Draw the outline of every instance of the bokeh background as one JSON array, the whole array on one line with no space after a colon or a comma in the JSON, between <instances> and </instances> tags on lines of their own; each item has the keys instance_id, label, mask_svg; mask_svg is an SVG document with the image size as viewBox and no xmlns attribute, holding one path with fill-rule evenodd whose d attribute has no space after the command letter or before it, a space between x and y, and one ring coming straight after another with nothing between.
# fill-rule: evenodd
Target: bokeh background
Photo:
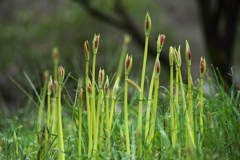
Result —
<instances>
[{"instance_id":1,"label":"bokeh background","mask_svg":"<svg viewBox=\"0 0 240 160\"><path fill-rule=\"evenodd\" d=\"M156 41L159 34L165 34L166 38L161 58L162 70L160 81L161 85L168 86L168 50L170 46L182 45L182 51L183 65L185 62L184 52L185 48L185 40L188 40L191 48L193 61L193 81L196 81L199 76L199 58L205 55L208 65L212 64L220 69L223 76L228 84L232 83L232 77L228 75L231 65L240 68L240 44L240 0L234 0L162 0L67 0L0 0L0 108L20 108L26 103L27 99L26 95L11 81L9 77L13 78L16 82L20 84L30 95L34 95L32 89L23 73L25 71L39 91L42 84L42 75L45 70L49 70L51 75L53 71L52 54L53 47L58 47L60 58L60 65L64 66L67 73L70 72L76 78L84 76L84 66L83 43L87 40L91 42L94 34L100 34L100 46L98 56L97 71L100 67L105 69L106 74L112 75L116 70L122 47L124 34L127 33L133 37L128 50L129 55L133 55L133 70L129 78L136 79L141 76L140 70L142 61L144 36L144 21L146 13L149 12L152 20L152 31L150 35L150 43L149 50L148 67L147 71L150 75L156 52ZM68 86L73 93L76 87L76 82L70 78Z\"/></svg>"}]
</instances>

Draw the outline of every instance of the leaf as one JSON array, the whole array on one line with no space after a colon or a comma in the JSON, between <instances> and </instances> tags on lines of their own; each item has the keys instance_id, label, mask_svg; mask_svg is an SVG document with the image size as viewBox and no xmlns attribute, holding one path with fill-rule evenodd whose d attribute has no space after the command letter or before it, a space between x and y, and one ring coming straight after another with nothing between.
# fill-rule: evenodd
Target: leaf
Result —
<instances>
[{"instance_id":1,"label":"leaf","mask_svg":"<svg viewBox=\"0 0 240 160\"><path fill-rule=\"evenodd\" d=\"M127 81L136 91L141 92L141 89L140 88L133 80L129 79L125 79L125 81Z\"/></svg>"}]
</instances>

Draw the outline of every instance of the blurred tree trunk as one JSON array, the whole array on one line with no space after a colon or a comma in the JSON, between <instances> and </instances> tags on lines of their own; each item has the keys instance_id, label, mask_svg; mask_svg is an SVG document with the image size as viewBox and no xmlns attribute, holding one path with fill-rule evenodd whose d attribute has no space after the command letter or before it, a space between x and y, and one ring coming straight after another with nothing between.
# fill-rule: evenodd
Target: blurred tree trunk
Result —
<instances>
[{"instance_id":1,"label":"blurred tree trunk","mask_svg":"<svg viewBox=\"0 0 240 160\"><path fill-rule=\"evenodd\" d=\"M222 75L228 85L231 85L232 83L231 77L228 74L232 64L233 50L235 39L237 24L239 18L240 0L198 0L198 5L202 22L205 39L206 49L207 47L207 53L213 66L218 68Z\"/></svg>"}]
</instances>

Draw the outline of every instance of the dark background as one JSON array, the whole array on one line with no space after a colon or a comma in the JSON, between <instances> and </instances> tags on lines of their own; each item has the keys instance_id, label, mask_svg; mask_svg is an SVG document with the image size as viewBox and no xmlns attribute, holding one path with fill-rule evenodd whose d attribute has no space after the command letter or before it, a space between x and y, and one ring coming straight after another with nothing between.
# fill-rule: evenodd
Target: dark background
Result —
<instances>
[{"instance_id":1,"label":"dark background","mask_svg":"<svg viewBox=\"0 0 240 160\"><path fill-rule=\"evenodd\" d=\"M94 34L101 33L97 68L102 67L108 75L113 74L118 69L116 65L120 56L124 34L127 33L133 37L128 50L128 54L133 55L133 70L130 75L132 79L140 77L140 70L142 61L144 37L144 21L146 13L149 12L152 20L152 31L150 35L150 40L148 66L147 72L150 74L156 52L156 42L158 34L165 34L166 36L164 47L161 56L162 71L160 81L161 85L167 85L168 77L168 50L170 46L182 45L182 54L183 64L185 64L184 49L185 51L185 40L188 40L191 48L193 61L192 64L193 81L196 82L199 75L199 61L201 56L205 56L208 65L212 64L220 70L228 85L232 85L232 77L228 75L232 66L240 67L240 44L240 11L240 0L184 0L180 1L174 0L136 0L132 1L126 0L73 0L69 1L59 0L0 0L0 109L22 107L27 99L20 89L8 78L11 77L23 87L29 94L33 94L32 89L23 74L23 70L27 73L38 90L42 84L42 72L48 69L51 75L53 71L52 54L52 47L58 47L60 58L60 65L64 66L67 73L70 72L76 78L84 76L84 68L83 43L87 40L92 41ZM70 78L69 82L70 92L73 91L76 84ZM239 77L236 77L234 81L239 82Z\"/></svg>"}]
</instances>

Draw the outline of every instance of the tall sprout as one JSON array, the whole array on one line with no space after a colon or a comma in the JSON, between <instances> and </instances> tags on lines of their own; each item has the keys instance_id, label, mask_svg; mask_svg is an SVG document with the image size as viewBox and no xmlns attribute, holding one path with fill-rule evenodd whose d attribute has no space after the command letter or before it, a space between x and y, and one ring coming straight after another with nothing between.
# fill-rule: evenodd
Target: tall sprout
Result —
<instances>
[{"instance_id":1,"label":"tall sprout","mask_svg":"<svg viewBox=\"0 0 240 160\"><path fill-rule=\"evenodd\" d=\"M85 80L86 96L86 102L87 114L88 130L88 155L89 157L92 153L92 148L93 144L92 137L93 132L92 129L92 123L91 110L90 106L89 95L91 90L89 90L89 79L88 75L89 71L89 65L90 53L90 49L88 41L85 41L84 44L84 48L85 64Z\"/></svg>"},{"instance_id":2,"label":"tall sprout","mask_svg":"<svg viewBox=\"0 0 240 160\"><path fill-rule=\"evenodd\" d=\"M130 154L130 143L129 134L128 117L128 82L125 80L128 79L128 76L130 72L132 65L132 56L128 56L128 54L126 55L125 66L125 74L124 91L124 122L125 130L126 144L126 148L127 154L131 155Z\"/></svg>"},{"instance_id":3,"label":"tall sprout","mask_svg":"<svg viewBox=\"0 0 240 160\"><path fill-rule=\"evenodd\" d=\"M106 80L104 85L105 101L106 112L105 117L106 124L107 134L107 152L110 152L111 142L110 136L111 134L110 118L109 102L109 80L108 76L106 76Z\"/></svg>"},{"instance_id":4,"label":"tall sprout","mask_svg":"<svg viewBox=\"0 0 240 160\"><path fill-rule=\"evenodd\" d=\"M200 111L199 118L200 134L200 144L199 149L200 147L200 152L202 155L201 151L202 151L201 147L202 149L202 142L204 130L203 114L204 107L203 109L204 105L203 95L204 85L204 76L206 72L206 62L205 58L201 57L200 60L200 81L199 96L199 113Z\"/></svg>"},{"instance_id":5,"label":"tall sprout","mask_svg":"<svg viewBox=\"0 0 240 160\"><path fill-rule=\"evenodd\" d=\"M64 147L63 133L62 124L62 109L61 102L62 86L65 75L65 70L61 65L58 70L58 83L57 87L58 85L57 93L58 91L57 96L57 119L58 135L58 147L60 151L58 153L58 160L65 160Z\"/></svg>"},{"instance_id":6,"label":"tall sprout","mask_svg":"<svg viewBox=\"0 0 240 160\"><path fill-rule=\"evenodd\" d=\"M174 57L174 48L171 46L169 49L169 57L170 73L170 108L169 106L170 110L170 124L171 136L172 148L174 149L176 145L177 139L177 132L176 115L176 111L177 113L176 107L174 103L174 97L173 90L174 86L173 79L173 73Z\"/></svg>"},{"instance_id":7,"label":"tall sprout","mask_svg":"<svg viewBox=\"0 0 240 160\"><path fill-rule=\"evenodd\" d=\"M149 145L148 150L148 151L152 156L152 147L153 139L155 131L155 126L157 114L158 100L158 93L159 81L159 77L161 68L159 60L157 60L155 65L154 82L154 89L153 104L151 113L150 122L150 126L149 135L147 140Z\"/></svg>"},{"instance_id":8,"label":"tall sprout","mask_svg":"<svg viewBox=\"0 0 240 160\"><path fill-rule=\"evenodd\" d=\"M180 125L179 119L180 121L179 113L180 115L179 106L179 75L181 63L181 56L178 51L177 51L175 47L174 49L174 53L175 65L176 63L175 67L176 71L175 76L176 74L175 79L175 89L174 104L175 108L174 106L174 111L175 125L176 135L174 136L176 143L179 143L180 139L178 136L179 136ZM179 146L177 150L178 151L178 155L180 158L181 154L181 149ZM180 47L179 45L179 49L180 51Z\"/></svg>"},{"instance_id":9,"label":"tall sprout","mask_svg":"<svg viewBox=\"0 0 240 160\"><path fill-rule=\"evenodd\" d=\"M103 89L102 87L104 82L105 74L104 70L100 68L99 72L98 81L98 89L99 89L98 93L98 97L97 112L97 117L96 115L97 120L96 123L101 117L100 126L100 133L99 137L102 138L103 136L103 126L104 122L103 124L104 116L104 108L103 103L104 105L103 96ZM102 140L99 140L99 152L102 152L103 142Z\"/></svg>"},{"instance_id":10,"label":"tall sprout","mask_svg":"<svg viewBox=\"0 0 240 160\"><path fill-rule=\"evenodd\" d=\"M50 137L49 138L50 134L49 134L51 130L50 131L51 117L51 95L53 90L54 84L52 80L52 76L50 76L47 89L47 116L46 120L47 118L46 123L47 129L49 133L46 134L47 138L46 136L47 141L48 141Z\"/></svg>"},{"instance_id":11,"label":"tall sprout","mask_svg":"<svg viewBox=\"0 0 240 160\"><path fill-rule=\"evenodd\" d=\"M188 84L187 100L188 100L187 104L188 108L188 112L190 121L191 128L193 128L194 127L193 122L194 122L193 117L193 106L192 101L193 97L192 92L192 82L191 67L191 59L192 55L189 45L188 41L186 39L186 45L185 54L187 66L187 70Z\"/></svg>"},{"instance_id":12,"label":"tall sprout","mask_svg":"<svg viewBox=\"0 0 240 160\"><path fill-rule=\"evenodd\" d=\"M91 105L91 109L93 121L93 124L91 125L95 126L93 128L93 136L94 134L93 138L94 142L93 143L94 147L93 148L93 153L95 154L97 152L98 148L97 149L98 139L98 134L99 130L98 127L99 123L98 125L98 120L96 116L95 105L95 76L96 60L97 54L99 43L100 35L94 35L94 38L92 44L93 42L93 54L92 71L92 90Z\"/></svg>"},{"instance_id":13,"label":"tall sprout","mask_svg":"<svg viewBox=\"0 0 240 160\"><path fill-rule=\"evenodd\" d=\"M152 101L153 88L155 79L154 77L156 69L156 64L159 59L162 48L164 43L165 38L165 34L164 36L163 34L158 36L157 45L157 55L155 61L153 70L152 75L152 76L149 88L148 96L147 107L146 115L145 132L145 139L147 139L148 135L150 120L150 113Z\"/></svg>"},{"instance_id":14,"label":"tall sprout","mask_svg":"<svg viewBox=\"0 0 240 160\"><path fill-rule=\"evenodd\" d=\"M52 52L54 67L54 81L57 81L58 77L57 78L58 72L58 68L59 56L59 52L57 47L56 47L54 48L53 48ZM52 119L53 122L52 125L53 123L52 128L52 133L56 133L57 116L55 116L57 113L57 104L56 97L57 93L55 91L54 93L53 104L52 117L53 121Z\"/></svg>"},{"instance_id":15,"label":"tall sprout","mask_svg":"<svg viewBox=\"0 0 240 160\"><path fill-rule=\"evenodd\" d=\"M148 47L149 35L151 31L151 25L152 27L151 19L148 13L147 12L145 19L145 23L144 27L145 31L145 43L144 54L142 66L141 86L141 91L139 97L139 101L138 118L137 136L137 155L139 157L143 156L142 155L142 110L143 106L144 88L145 79L146 67L147 57L148 51Z\"/></svg>"},{"instance_id":16,"label":"tall sprout","mask_svg":"<svg viewBox=\"0 0 240 160\"><path fill-rule=\"evenodd\" d=\"M84 94L82 86L79 85L78 88L79 88L78 101L78 152L79 160L82 159L82 139L83 141L82 134L82 122L83 108L83 104Z\"/></svg>"}]
</instances>

